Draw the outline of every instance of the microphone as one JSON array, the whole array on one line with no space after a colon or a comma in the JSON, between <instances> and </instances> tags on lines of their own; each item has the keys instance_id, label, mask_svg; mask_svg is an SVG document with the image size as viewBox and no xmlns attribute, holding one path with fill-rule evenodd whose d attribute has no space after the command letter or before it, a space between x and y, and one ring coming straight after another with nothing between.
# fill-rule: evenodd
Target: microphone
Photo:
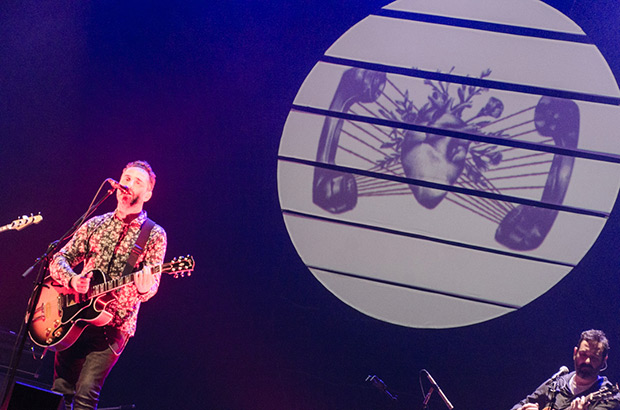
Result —
<instances>
[{"instance_id":1,"label":"microphone","mask_svg":"<svg viewBox=\"0 0 620 410\"><path fill-rule=\"evenodd\" d=\"M121 184L115 180L111 178L107 178L106 181L107 182L115 189L119 189L121 191L126 194L130 194L129 188L128 187Z\"/></svg>"},{"instance_id":2,"label":"microphone","mask_svg":"<svg viewBox=\"0 0 620 410\"><path fill-rule=\"evenodd\" d=\"M387 387L385 383L375 375L370 376L370 374L366 379L366 381L370 381L377 389L381 390L392 400L397 400L397 396L396 395L392 395L387 389Z\"/></svg>"},{"instance_id":3,"label":"microphone","mask_svg":"<svg viewBox=\"0 0 620 410\"><path fill-rule=\"evenodd\" d=\"M558 392L564 386L560 386L560 376L561 376L569 372L569 369L565 366L561 366L559 370L550 378L550 383L549 387L550 391L554 392L554 394ZM567 381L563 381L564 385Z\"/></svg>"},{"instance_id":4,"label":"microphone","mask_svg":"<svg viewBox=\"0 0 620 410\"><path fill-rule=\"evenodd\" d=\"M564 366L561 366L559 370L551 377L551 380L554 380L565 374L569 372L569 371L568 367Z\"/></svg>"},{"instance_id":5,"label":"microphone","mask_svg":"<svg viewBox=\"0 0 620 410\"><path fill-rule=\"evenodd\" d=\"M439 386L435 381L427 370L423 369L423 370L432 386L432 387L436 389L441 398L444 402L448 408L449 410L453 410L454 408Z\"/></svg>"}]
</instances>

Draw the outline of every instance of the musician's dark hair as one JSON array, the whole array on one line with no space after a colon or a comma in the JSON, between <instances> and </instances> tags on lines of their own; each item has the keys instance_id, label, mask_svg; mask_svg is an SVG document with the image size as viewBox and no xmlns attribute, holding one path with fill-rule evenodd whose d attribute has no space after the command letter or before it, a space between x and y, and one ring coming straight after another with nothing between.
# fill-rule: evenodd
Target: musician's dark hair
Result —
<instances>
[{"instance_id":1,"label":"musician's dark hair","mask_svg":"<svg viewBox=\"0 0 620 410\"><path fill-rule=\"evenodd\" d=\"M602 358L605 358L610 348L608 340L604 332L600 330L591 329L582 332L579 340L577 346L578 347L581 345L582 341L601 343L603 348Z\"/></svg>"},{"instance_id":2,"label":"musician's dark hair","mask_svg":"<svg viewBox=\"0 0 620 410\"><path fill-rule=\"evenodd\" d=\"M127 164L123 170L124 173L126 169L133 167L140 168L144 170L148 173L150 182L149 185L149 190L152 191L155 185L156 180L156 176L151 166L147 161L141 160L136 160L138 161L133 161Z\"/></svg>"}]
</instances>

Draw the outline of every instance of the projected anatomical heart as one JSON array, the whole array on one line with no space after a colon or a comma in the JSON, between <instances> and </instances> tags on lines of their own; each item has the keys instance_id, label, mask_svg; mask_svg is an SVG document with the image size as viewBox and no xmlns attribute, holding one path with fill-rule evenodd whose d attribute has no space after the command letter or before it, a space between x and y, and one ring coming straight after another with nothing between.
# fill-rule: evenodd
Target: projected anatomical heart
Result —
<instances>
[{"instance_id":1,"label":"projected anatomical heart","mask_svg":"<svg viewBox=\"0 0 620 410\"><path fill-rule=\"evenodd\" d=\"M607 220L619 189L618 141L620 92L608 67L597 48L571 20L540 1L504 2L481 0L409 1L395 1L351 28L326 53L305 79L291 110L281 139L278 174L280 201L286 225L298 253L315 277L342 301L372 317L405 326L439 328L474 324L517 310L551 288L574 267L593 244Z\"/></svg>"}]
</instances>

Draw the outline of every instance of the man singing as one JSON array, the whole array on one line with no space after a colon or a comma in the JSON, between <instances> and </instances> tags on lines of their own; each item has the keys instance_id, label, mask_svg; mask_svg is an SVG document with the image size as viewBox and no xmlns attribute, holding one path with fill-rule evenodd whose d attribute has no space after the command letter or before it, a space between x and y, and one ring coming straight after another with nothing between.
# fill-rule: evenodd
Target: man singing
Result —
<instances>
[{"instance_id":1,"label":"man singing","mask_svg":"<svg viewBox=\"0 0 620 410\"><path fill-rule=\"evenodd\" d=\"M129 338L135 334L138 313L141 302L147 301L158 291L161 273L152 273L151 266L162 264L167 244L166 233L159 225L146 223L148 219L142 205L151 198L156 177L150 165L145 161L135 161L127 164L122 173L119 183L125 187L116 191L117 206L115 211L94 217L83 224L63 248L53 256L50 266L51 277L63 286L78 293L86 293L91 285L92 269L102 271L108 280L119 277L126 268L127 262L141 230L152 226L147 240L134 265L142 268L141 272L135 274L134 282L113 291L114 297L104 308L113 317L106 326L87 326L77 340L65 350L58 351L55 357L53 390L63 394L66 409L83 410L97 408L101 389L107 376L117 361ZM72 270L81 263L83 267L79 274Z\"/></svg>"}]
</instances>

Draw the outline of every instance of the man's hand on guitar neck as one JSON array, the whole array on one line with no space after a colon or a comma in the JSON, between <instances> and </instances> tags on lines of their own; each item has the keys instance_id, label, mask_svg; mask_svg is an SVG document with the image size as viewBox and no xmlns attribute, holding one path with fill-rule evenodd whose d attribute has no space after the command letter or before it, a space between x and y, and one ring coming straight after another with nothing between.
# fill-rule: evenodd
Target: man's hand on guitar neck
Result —
<instances>
[{"instance_id":1,"label":"man's hand on guitar neck","mask_svg":"<svg viewBox=\"0 0 620 410\"><path fill-rule=\"evenodd\" d=\"M87 273L81 273L83 274L73 276L69 282L70 288L74 290L78 293L85 293L89 290L90 286L90 281L93 275L92 271Z\"/></svg>"},{"instance_id":2,"label":"man's hand on guitar neck","mask_svg":"<svg viewBox=\"0 0 620 410\"><path fill-rule=\"evenodd\" d=\"M151 267L145 265L141 272L136 272L134 276L134 281L139 294L145 294L149 292L155 283L155 278L151 271Z\"/></svg>"}]
</instances>

